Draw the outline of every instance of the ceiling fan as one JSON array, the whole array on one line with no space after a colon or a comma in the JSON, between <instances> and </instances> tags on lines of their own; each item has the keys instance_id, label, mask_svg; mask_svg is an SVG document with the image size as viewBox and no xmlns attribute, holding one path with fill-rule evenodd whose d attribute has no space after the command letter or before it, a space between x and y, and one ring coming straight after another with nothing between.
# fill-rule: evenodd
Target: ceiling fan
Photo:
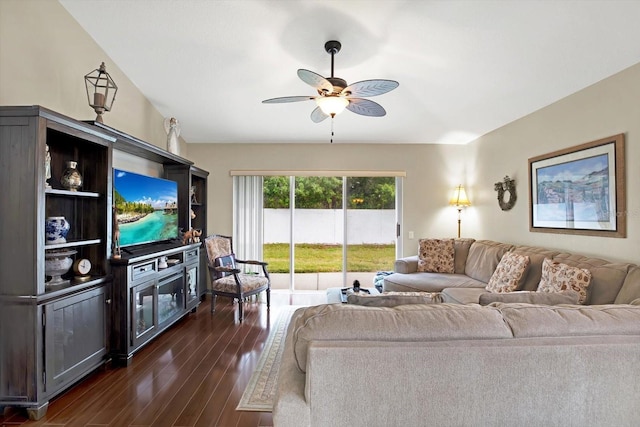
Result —
<instances>
[{"instance_id":1,"label":"ceiling fan","mask_svg":"<svg viewBox=\"0 0 640 427\"><path fill-rule=\"evenodd\" d=\"M304 69L299 69L297 73L300 79L317 90L318 96L293 96L274 98L261 101L265 103L283 103L312 100L316 101L317 107L311 112L311 121L318 123L329 117L333 118L345 109L360 115L378 117L387 114L382 106L375 102L362 98L380 95L399 87L398 81L378 79L361 81L348 85L344 79L334 76L334 56L342 49L339 41L332 40L325 43L325 51L331 55L331 77L326 78L314 72Z\"/></svg>"}]
</instances>

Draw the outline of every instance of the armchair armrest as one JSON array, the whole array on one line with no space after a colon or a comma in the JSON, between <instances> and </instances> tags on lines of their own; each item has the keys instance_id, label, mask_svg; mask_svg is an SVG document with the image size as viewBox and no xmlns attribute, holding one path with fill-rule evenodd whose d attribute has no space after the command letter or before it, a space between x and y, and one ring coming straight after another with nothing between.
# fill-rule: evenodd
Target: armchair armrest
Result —
<instances>
[{"instance_id":1,"label":"armchair armrest","mask_svg":"<svg viewBox=\"0 0 640 427\"><path fill-rule=\"evenodd\" d=\"M241 273L241 270L236 268L220 266L215 266L217 267L208 267L211 269L218 272L223 272L237 274Z\"/></svg>"},{"instance_id":2,"label":"armchair armrest","mask_svg":"<svg viewBox=\"0 0 640 427\"><path fill-rule=\"evenodd\" d=\"M240 263L254 265L267 266L268 264L269 263L253 260L245 260L235 259L236 263Z\"/></svg>"},{"instance_id":3,"label":"armchair armrest","mask_svg":"<svg viewBox=\"0 0 640 427\"><path fill-rule=\"evenodd\" d=\"M403 273L408 274L417 272L418 262L418 255L411 256L402 258L396 260L394 264L394 271L397 273Z\"/></svg>"}]
</instances>

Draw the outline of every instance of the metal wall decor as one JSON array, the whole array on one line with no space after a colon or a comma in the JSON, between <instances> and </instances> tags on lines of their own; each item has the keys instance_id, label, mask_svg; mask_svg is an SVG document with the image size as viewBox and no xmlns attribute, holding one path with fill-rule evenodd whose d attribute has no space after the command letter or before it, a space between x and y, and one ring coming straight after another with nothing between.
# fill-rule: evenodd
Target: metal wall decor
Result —
<instances>
[{"instance_id":1,"label":"metal wall decor","mask_svg":"<svg viewBox=\"0 0 640 427\"><path fill-rule=\"evenodd\" d=\"M498 203L500 207L503 211L507 211L513 208L516 202L517 198L515 183L515 180L508 177L510 176L505 176L503 181L494 183L494 188L498 193L497 197ZM508 200L505 201L505 193L508 193Z\"/></svg>"}]
</instances>

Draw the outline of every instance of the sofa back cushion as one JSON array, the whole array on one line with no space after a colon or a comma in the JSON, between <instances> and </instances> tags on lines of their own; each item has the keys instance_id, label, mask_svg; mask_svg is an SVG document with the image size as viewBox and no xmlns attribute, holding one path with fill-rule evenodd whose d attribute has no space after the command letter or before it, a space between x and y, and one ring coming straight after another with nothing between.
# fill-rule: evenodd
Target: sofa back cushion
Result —
<instances>
[{"instance_id":1,"label":"sofa back cushion","mask_svg":"<svg viewBox=\"0 0 640 427\"><path fill-rule=\"evenodd\" d=\"M470 247L475 240L470 238L457 238L454 242L455 259L454 260L454 269L456 274L465 274L465 268Z\"/></svg>"},{"instance_id":2,"label":"sofa back cushion","mask_svg":"<svg viewBox=\"0 0 640 427\"><path fill-rule=\"evenodd\" d=\"M549 293L526 291L517 291L506 293L484 293L479 296L479 305L485 305L496 303L520 303L544 305L578 304L579 297L579 293L571 290L561 292Z\"/></svg>"},{"instance_id":3,"label":"sofa back cushion","mask_svg":"<svg viewBox=\"0 0 640 427\"><path fill-rule=\"evenodd\" d=\"M531 291L536 291L538 287L541 277L543 259L547 258L554 259L552 258L561 252L538 247L526 246L516 246L512 252L522 255L528 256L530 260L529 264L521 281L516 290Z\"/></svg>"},{"instance_id":4,"label":"sofa back cushion","mask_svg":"<svg viewBox=\"0 0 640 427\"><path fill-rule=\"evenodd\" d=\"M601 335L605 336L620 335L640 335L640 306L625 305L585 306L574 305L568 306L557 305L550 306L523 304L508 304L496 303L492 305L501 311L505 321L513 332L514 337L519 338L542 337L559 337Z\"/></svg>"},{"instance_id":5,"label":"sofa back cushion","mask_svg":"<svg viewBox=\"0 0 640 427\"><path fill-rule=\"evenodd\" d=\"M486 240L478 240L471 244L467 258L467 262L465 266L465 274L472 278L483 282L488 283L491 277L502 257L506 252L514 247L508 244Z\"/></svg>"},{"instance_id":6,"label":"sofa back cushion","mask_svg":"<svg viewBox=\"0 0 640 427\"><path fill-rule=\"evenodd\" d=\"M615 300L615 304L627 304L631 303L640 297L640 267L636 266L631 266L625 279L623 285L620 290Z\"/></svg>"},{"instance_id":7,"label":"sofa back cushion","mask_svg":"<svg viewBox=\"0 0 640 427\"><path fill-rule=\"evenodd\" d=\"M392 308L368 307L354 305L328 304L309 307L294 320L293 338L294 352L298 367L302 372L306 372L308 346L313 341L351 341L406 342L445 341L472 339L492 339L511 338L512 334L499 312L496 308L451 304L411 305L403 305Z\"/></svg>"},{"instance_id":8,"label":"sofa back cushion","mask_svg":"<svg viewBox=\"0 0 640 427\"><path fill-rule=\"evenodd\" d=\"M555 256L553 260L572 266L589 270L592 276L585 304L597 305L604 304L613 304L624 282L628 272L632 265L627 263L612 263L605 260L574 254L562 253Z\"/></svg>"}]
</instances>

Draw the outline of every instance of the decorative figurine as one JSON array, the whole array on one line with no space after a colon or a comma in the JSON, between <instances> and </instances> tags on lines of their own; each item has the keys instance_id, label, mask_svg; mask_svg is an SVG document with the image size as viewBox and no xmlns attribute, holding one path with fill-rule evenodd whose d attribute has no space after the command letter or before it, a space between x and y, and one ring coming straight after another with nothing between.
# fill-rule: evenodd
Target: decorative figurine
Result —
<instances>
[{"instance_id":1,"label":"decorative figurine","mask_svg":"<svg viewBox=\"0 0 640 427\"><path fill-rule=\"evenodd\" d=\"M45 157L45 187L46 189L50 189L52 188L50 184L48 182L51 177L52 177L51 170L51 155L49 150L49 146L45 144L45 148L46 152Z\"/></svg>"},{"instance_id":2,"label":"decorative figurine","mask_svg":"<svg viewBox=\"0 0 640 427\"><path fill-rule=\"evenodd\" d=\"M177 119L173 117L169 118L166 118L164 122L165 131L167 132L167 150L173 154L180 155L179 151L180 147L178 138L180 134L180 125Z\"/></svg>"}]
</instances>

